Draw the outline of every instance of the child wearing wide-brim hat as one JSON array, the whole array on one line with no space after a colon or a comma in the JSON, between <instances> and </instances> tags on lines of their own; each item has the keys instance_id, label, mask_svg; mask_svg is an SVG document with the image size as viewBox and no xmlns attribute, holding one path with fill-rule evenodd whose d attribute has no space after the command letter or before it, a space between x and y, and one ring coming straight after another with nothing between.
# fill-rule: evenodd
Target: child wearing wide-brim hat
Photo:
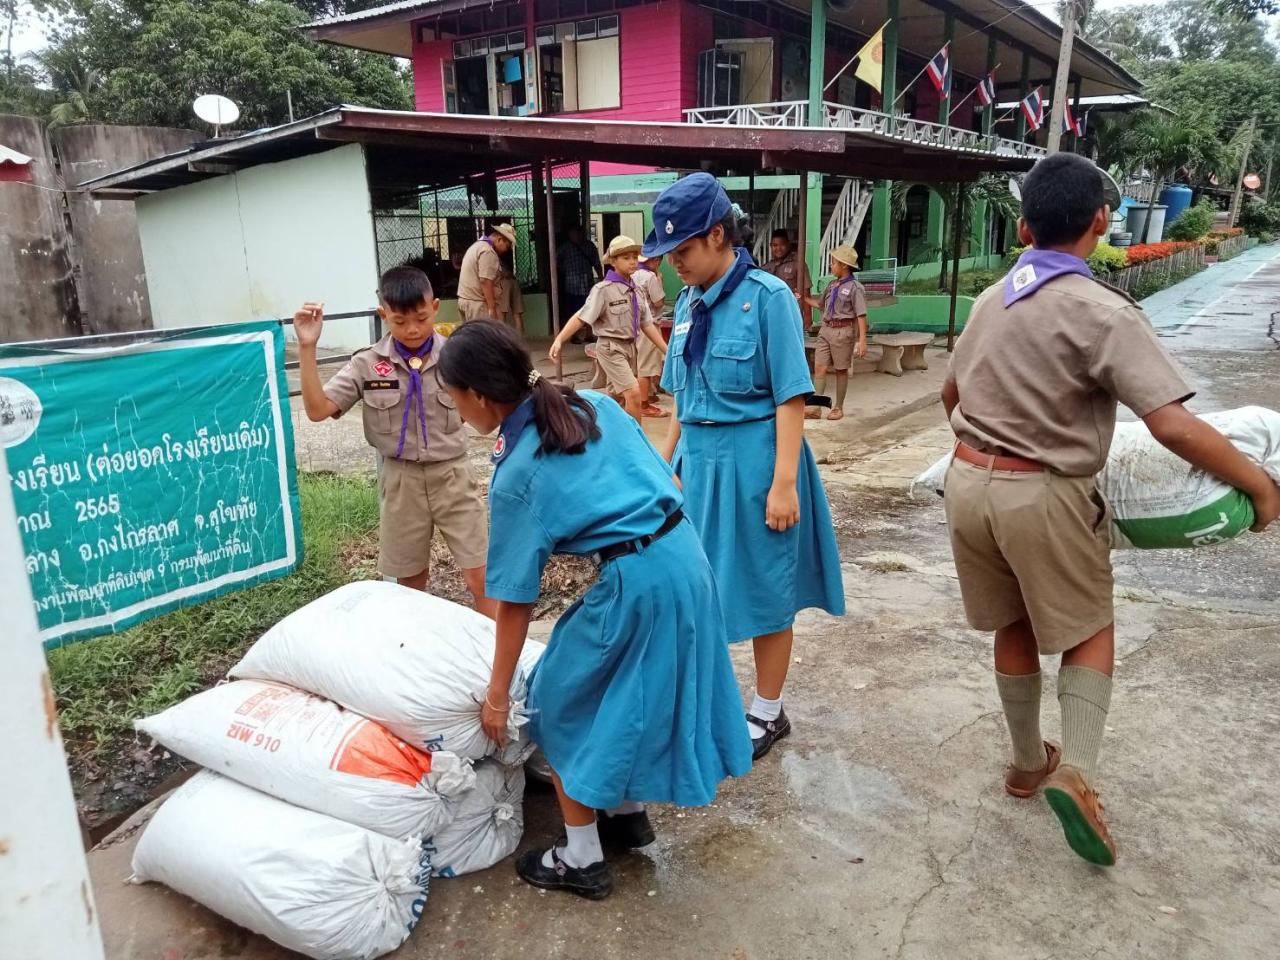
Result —
<instances>
[{"instance_id":1,"label":"child wearing wide-brim hat","mask_svg":"<svg viewBox=\"0 0 1280 960\"><path fill-rule=\"evenodd\" d=\"M829 421L842 419L852 359L865 357L867 352L867 306L865 289L853 274L858 266L858 255L850 245L840 245L830 253L832 272L835 278L820 298L808 297L804 300L809 307L823 310L814 361L815 394L825 394L828 370L834 370L836 377L836 400L828 416ZM819 419L820 409L815 405L806 410L806 419Z\"/></svg>"}]
</instances>

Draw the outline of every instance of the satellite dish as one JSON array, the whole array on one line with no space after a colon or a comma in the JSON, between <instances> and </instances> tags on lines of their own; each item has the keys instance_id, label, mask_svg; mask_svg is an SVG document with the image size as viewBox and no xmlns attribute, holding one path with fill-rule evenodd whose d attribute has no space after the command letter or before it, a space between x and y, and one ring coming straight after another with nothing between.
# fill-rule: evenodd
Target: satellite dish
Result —
<instances>
[{"instance_id":1,"label":"satellite dish","mask_svg":"<svg viewBox=\"0 0 1280 960\"><path fill-rule=\"evenodd\" d=\"M208 94L197 97L193 104L193 110L196 116L215 127L214 136L217 137L220 126L233 124L240 117L240 111L236 104L226 97L216 94Z\"/></svg>"},{"instance_id":2,"label":"satellite dish","mask_svg":"<svg viewBox=\"0 0 1280 960\"><path fill-rule=\"evenodd\" d=\"M1262 181L1257 173L1248 173L1243 180L1244 186L1252 190L1256 190L1262 185Z\"/></svg>"}]
</instances>

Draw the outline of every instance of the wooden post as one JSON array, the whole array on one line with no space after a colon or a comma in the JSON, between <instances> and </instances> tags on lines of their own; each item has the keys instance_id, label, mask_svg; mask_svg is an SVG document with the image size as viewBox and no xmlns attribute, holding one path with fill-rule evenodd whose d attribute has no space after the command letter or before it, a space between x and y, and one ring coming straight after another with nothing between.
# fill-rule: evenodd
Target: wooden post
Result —
<instances>
[{"instance_id":1,"label":"wooden post","mask_svg":"<svg viewBox=\"0 0 1280 960\"><path fill-rule=\"evenodd\" d=\"M545 204L546 208L548 269L550 282L549 301L551 309L552 331L553 338L558 336L561 329L560 311L554 207L554 162L548 158L545 165ZM563 360L561 355L556 362L556 380L563 381Z\"/></svg>"},{"instance_id":2,"label":"wooden post","mask_svg":"<svg viewBox=\"0 0 1280 960\"><path fill-rule=\"evenodd\" d=\"M1246 173L1252 147L1257 118L1256 114L1251 117L1236 185L1230 208L1228 228L1234 227L1239 214L1243 188L1243 180Z\"/></svg>"},{"instance_id":3,"label":"wooden post","mask_svg":"<svg viewBox=\"0 0 1280 960\"><path fill-rule=\"evenodd\" d=\"M1058 61L1052 98L1047 145L1047 151L1051 155L1059 151L1070 77L1070 65L1078 12L1077 0L1068 0L1065 5Z\"/></svg>"}]
</instances>

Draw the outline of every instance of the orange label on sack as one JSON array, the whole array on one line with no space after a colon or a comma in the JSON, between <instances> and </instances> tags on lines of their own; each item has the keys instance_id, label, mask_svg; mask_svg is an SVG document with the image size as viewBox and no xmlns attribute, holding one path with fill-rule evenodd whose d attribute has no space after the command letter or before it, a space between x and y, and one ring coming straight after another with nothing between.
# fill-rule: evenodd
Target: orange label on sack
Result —
<instances>
[{"instance_id":1,"label":"orange label on sack","mask_svg":"<svg viewBox=\"0 0 1280 960\"><path fill-rule=\"evenodd\" d=\"M339 745L330 764L331 770L415 787L432 769L432 755L419 750L393 735L378 724L366 719L355 725Z\"/></svg>"}]
</instances>

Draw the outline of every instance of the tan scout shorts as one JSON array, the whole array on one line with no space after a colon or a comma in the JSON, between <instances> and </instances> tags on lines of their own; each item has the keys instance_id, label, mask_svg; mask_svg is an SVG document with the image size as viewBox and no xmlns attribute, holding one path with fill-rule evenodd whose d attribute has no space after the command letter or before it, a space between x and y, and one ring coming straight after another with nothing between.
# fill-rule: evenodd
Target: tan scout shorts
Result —
<instances>
[{"instance_id":1,"label":"tan scout shorts","mask_svg":"<svg viewBox=\"0 0 1280 960\"><path fill-rule=\"evenodd\" d=\"M472 569L486 565L488 546L487 511L465 456L450 460L425 463L385 457L379 482L380 498L380 534L379 567L383 575L398 578L413 576L429 567L433 533L438 528L461 570Z\"/></svg>"},{"instance_id":2,"label":"tan scout shorts","mask_svg":"<svg viewBox=\"0 0 1280 960\"><path fill-rule=\"evenodd\" d=\"M637 366L637 348L635 340L625 340L609 337L601 337L596 344L596 365L592 388L602 389L615 396L624 394L637 386L636 372Z\"/></svg>"},{"instance_id":3,"label":"tan scout shorts","mask_svg":"<svg viewBox=\"0 0 1280 960\"><path fill-rule=\"evenodd\" d=\"M1029 617L1041 655L1059 654L1082 643L1114 620L1109 511L1098 493L1095 477L1065 477L1048 471L1031 473L993 471L956 460L948 471L945 484L945 504L955 562L968 621L975 630L992 631Z\"/></svg>"},{"instance_id":4,"label":"tan scout shorts","mask_svg":"<svg viewBox=\"0 0 1280 960\"><path fill-rule=\"evenodd\" d=\"M637 341L637 377L660 377L662 373L665 359L664 355L659 348L642 333Z\"/></svg>"},{"instance_id":5,"label":"tan scout shorts","mask_svg":"<svg viewBox=\"0 0 1280 960\"><path fill-rule=\"evenodd\" d=\"M490 317L487 305L484 300L475 300L459 298L457 302L458 310L463 322L482 319L490 319L497 320L497 317Z\"/></svg>"},{"instance_id":6,"label":"tan scout shorts","mask_svg":"<svg viewBox=\"0 0 1280 960\"><path fill-rule=\"evenodd\" d=\"M840 327L832 327L824 323L819 332L815 349L815 367L823 367L839 371L846 371L850 369L857 340L857 329L855 325Z\"/></svg>"}]
</instances>

